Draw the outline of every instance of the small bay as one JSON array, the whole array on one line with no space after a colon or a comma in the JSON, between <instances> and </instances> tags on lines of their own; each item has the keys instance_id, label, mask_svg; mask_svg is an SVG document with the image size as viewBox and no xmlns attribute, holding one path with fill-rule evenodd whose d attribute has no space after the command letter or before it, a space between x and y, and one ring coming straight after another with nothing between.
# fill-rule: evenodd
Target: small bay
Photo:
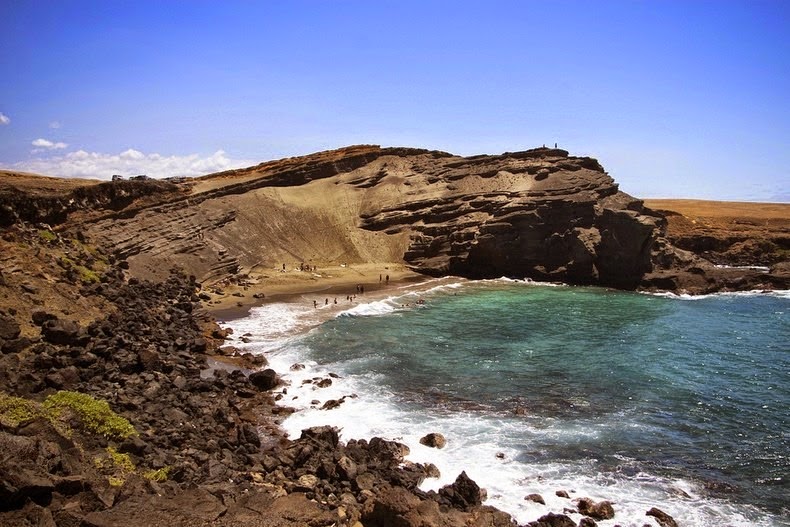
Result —
<instances>
[{"instance_id":1,"label":"small bay","mask_svg":"<svg viewBox=\"0 0 790 527\"><path fill-rule=\"evenodd\" d=\"M358 305L308 331L250 344L250 349L266 350L276 370L287 371L290 363L300 361L308 368L293 374L284 403L302 408L283 424L291 433L319 423L342 426L344 439L380 435L405 442L412 450L412 460L436 462L443 474L439 480L426 480L426 490L451 482L462 469L489 491L489 502L525 522L572 504L554 495L556 489L615 502L616 517L599 525L643 525L653 520L643 514L654 505L671 514L682 525L788 525L790 449L790 299L785 292L729 294L690 298L641 294L593 288L539 285L505 280L445 283L429 289L402 291L384 299ZM311 316L303 307L283 314L283 307L274 304L256 309L248 319L230 324L257 335L266 334L267 311L278 310L278 320ZM328 391L317 391L300 380L332 371L341 376ZM431 431L445 434L449 444L442 452L419 445L418 438ZM309 401L346 395L348 399L337 410L325 411ZM546 506L522 500L531 492L544 495Z\"/></svg>"}]
</instances>

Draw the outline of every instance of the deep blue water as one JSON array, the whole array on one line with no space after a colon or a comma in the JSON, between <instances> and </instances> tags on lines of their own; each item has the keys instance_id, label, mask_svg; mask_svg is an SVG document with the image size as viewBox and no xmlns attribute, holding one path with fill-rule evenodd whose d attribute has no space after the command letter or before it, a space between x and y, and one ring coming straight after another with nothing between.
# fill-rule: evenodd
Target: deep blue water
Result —
<instances>
[{"instance_id":1,"label":"deep blue water","mask_svg":"<svg viewBox=\"0 0 790 527\"><path fill-rule=\"evenodd\" d=\"M339 316L308 335L303 342L311 359L349 375L372 379L376 389L391 395L402 411L469 420L498 418L504 431L497 436L529 474L529 467L561 462L618 478L638 480L643 474L691 482L702 496L692 504L723 501L768 515L762 524L785 524L790 506L790 337L789 298L775 295L725 295L689 300L577 287L540 287L498 282L467 284L463 288L425 295L426 305L399 309L400 303L414 303L415 297L389 299L390 311L376 316ZM547 433L560 428L572 433Z\"/></svg>"}]
</instances>

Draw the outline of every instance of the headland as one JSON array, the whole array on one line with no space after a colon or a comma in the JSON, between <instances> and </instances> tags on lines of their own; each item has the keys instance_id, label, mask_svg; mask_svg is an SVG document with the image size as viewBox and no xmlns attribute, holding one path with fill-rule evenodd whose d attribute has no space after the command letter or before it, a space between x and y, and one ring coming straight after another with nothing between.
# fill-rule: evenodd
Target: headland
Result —
<instances>
[{"instance_id":1,"label":"headland","mask_svg":"<svg viewBox=\"0 0 790 527\"><path fill-rule=\"evenodd\" d=\"M439 492L425 493L416 488L434 469L405 461L405 447L386 438L342 443L331 428L307 430L298 440L287 440L277 426L288 410L272 403L271 391L281 381L263 357L240 354L223 342L227 335L213 319L238 317L256 303L296 296L341 299L361 286L369 290L419 278L456 275L475 279L505 276L619 288L698 293L734 290L788 289L788 205L742 207L726 216L712 214L715 204L639 200L622 192L597 161L546 148L489 156L464 157L418 149L359 146L277 161L180 182L63 180L13 173L0 174L0 379L0 442L3 446L0 524L111 525L448 525L513 525L508 515L484 505L479 487L464 474ZM610 505L580 501L574 505L592 521L607 517ZM554 511L529 525L569 525L561 511ZM663 526L673 520L656 508L652 515Z\"/></svg>"}]
</instances>

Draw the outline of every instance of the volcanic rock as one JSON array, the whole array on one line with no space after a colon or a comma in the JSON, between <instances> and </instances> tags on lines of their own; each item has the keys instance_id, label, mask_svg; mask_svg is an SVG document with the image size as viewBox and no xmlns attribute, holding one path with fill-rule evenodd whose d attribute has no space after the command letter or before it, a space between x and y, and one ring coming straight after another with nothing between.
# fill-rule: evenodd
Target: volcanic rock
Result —
<instances>
[{"instance_id":1,"label":"volcanic rock","mask_svg":"<svg viewBox=\"0 0 790 527\"><path fill-rule=\"evenodd\" d=\"M446 444L446 439L442 434L438 433L430 433L420 439L420 443L426 446L439 449L443 448Z\"/></svg>"},{"instance_id":2,"label":"volcanic rock","mask_svg":"<svg viewBox=\"0 0 790 527\"><path fill-rule=\"evenodd\" d=\"M250 382L257 388L262 391L267 391L276 387L278 383L278 377L276 372L271 369L267 369L251 373L249 377Z\"/></svg>"},{"instance_id":3,"label":"volcanic rock","mask_svg":"<svg viewBox=\"0 0 790 527\"><path fill-rule=\"evenodd\" d=\"M611 502L607 501L595 502L589 498L580 498L577 502L577 506L580 513L586 516L599 520L609 519L613 518L615 514Z\"/></svg>"},{"instance_id":4,"label":"volcanic rock","mask_svg":"<svg viewBox=\"0 0 790 527\"><path fill-rule=\"evenodd\" d=\"M661 527L678 527L678 525L674 519L669 515L661 510L654 507L646 512L646 515L654 517Z\"/></svg>"}]
</instances>

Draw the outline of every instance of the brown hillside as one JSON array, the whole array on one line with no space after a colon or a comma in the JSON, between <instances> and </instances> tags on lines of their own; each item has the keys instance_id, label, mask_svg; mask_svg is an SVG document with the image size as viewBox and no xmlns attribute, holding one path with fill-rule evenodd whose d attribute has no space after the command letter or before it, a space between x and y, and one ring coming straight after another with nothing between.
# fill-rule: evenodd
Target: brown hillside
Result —
<instances>
[{"instance_id":1,"label":"brown hillside","mask_svg":"<svg viewBox=\"0 0 790 527\"><path fill-rule=\"evenodd\" d=\"M667 237L676 246L692 251L720 264L739 265L760 265L769 266L788 259L790 248L790 204L666 199L647 199L644 203L649 207L665 214L668 221Z\"/></svg>"}]
</instances>

